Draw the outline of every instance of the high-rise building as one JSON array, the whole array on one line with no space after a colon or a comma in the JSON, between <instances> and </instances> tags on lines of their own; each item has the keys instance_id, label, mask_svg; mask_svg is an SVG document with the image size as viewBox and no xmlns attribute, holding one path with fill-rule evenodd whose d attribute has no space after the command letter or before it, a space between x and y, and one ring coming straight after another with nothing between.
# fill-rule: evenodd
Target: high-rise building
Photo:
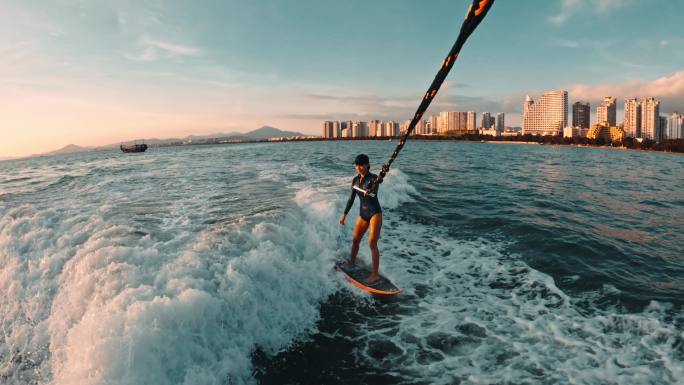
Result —
<instances>
[{"instance_id":1,"label":"high-rise building","mask_svg":"<svg viewBox=\"0 0 684 385\"><path fill-rule=\"evenodd\" d=\"M334 136L334 129L333 122L331 121L324 121L323 126L323 137L326 138L333 138Z\"/></svg>"},{"instance_id":2,"label":"high-rise building","mask_svg":"<svg viewBox=\"0 0 684 385\"><path fill-rule=\"evenodd\" d=\"M352 137L352 132L353 122L351 121L342 121L340 124L340 137L343 137L348 138Z\"/></svg>"},{"instance_id":3,"label":"high-rise building","mask_svg":"<svg viewBox=\"0 0 684 385\"><path fill-rule=\"evenodd\" d=\"M659 122L655 137L656 142L660 142L668 138L666 136L667 124L667 117L663 116L659 116L658 118Z\"/></svg>"},{"instance_id":4,"label":"high-rise building","mask_svg":"<svg viewBox=\"0 0 684 385\"><path fill-rule=\"evenodd\" d=\"M440 121L439 116L440 115L431 115L429 119L430 132L428 133L433 134L434 134L438 132Z\"/></svg>"},{"instance_id":5,"label":"high-rise building","mask_svg":"<svg viewBox=\"0 0 684 385\"><path fill-rule=\"evenodd\" d=\"M476 118L476 112L474 111L469 111L467 112L466 123L466 129L469 133L473 133L476 132L477 127Z\"/></svg>"},{"instance_id":6,"label":"high-rise building","mask_svg":"<svg viewBox=\"0 0 684 385\"><path fill-rule=\"evenodd\" d=\"M455 112L453 112L441 111L439 117L439 123L438 132L443 133L445 133L450 130L453 129L454 116Z\"/></svg>"},{"instance_id":7,"label":"high-rise building","mask_svg":"<svg viewBox=\"0 0 684 385\"><path fill-rule=\"evenodd\" d=\"M411 122L411 119L407 119L409 120L405 120L400 126L400 135L405 135L406 131L407 132Z\"/></svg>"},{"instance_id":8,"label":"high-rise building","mask_svg":"<svg viewBox=\"0 0 684 385\"><path fill-rule=\"evenodd\" d=\"M383 136L381 137L390 136L389 131L387 127L387 122L381 121L378 130L379 131L378 136Z\"/></svg>"},{"instance_id":9,"label":"high-rise building","mask_svg":"<svg viewBox=\"0 0 684 385\"><path fill-rule=\"evenodd\" d=\"M445 111L440 113L439 120L439 127L438 132L443 133L447 133L447 132L451 135L461 135L466 133L468 129L468 112L449 111ZM475 116L473 114L472 118L474 123Z\"/></svg>"},{"instance_id":10,"label":"high-rise building","mask_svg":"<svg viewBox=\"0 0 684 385\"><path fill-rule=\"evenodd\" d=\"M487 129L491 128L491 121L490 123L491 114L488 112L483 112L482 114L481 123L481 127L485 129Z\"/></svg>"},{"instance_id":11,"label":"high-rise building","mask_svg":"<svg viewBox=\"0 0 684 385\"><path fill-rule=\"evenodd\" d=\"M341 134L340 129L340 122L338 121L333 121L333 138L339 138Z\"/></svg>"},{"instance_id":12,"label":"high-rise building","mask_svg":"<svg viewBox=\"0 0 684 385\"><path fill-rule=\"evenodd\" d=\"M573 104L572 111L572 127L578 127L586 129L590 127L590 103L583 103L578 101Z\"/></svg>"},{"instance_id":13,"label":"high-rise building","mask_svg":"<svg viewBox=\"0 0 684 385\"><path fill-rule=\"evenodd\" d=\"M597 117L598 123L607 122L609 126L616 126L616 98L608 96L603 98L604 99L600 106L597 107Z\"/></svg>"},{"instance_id":14,"label":"high-rise building","mask_svg":"<svg viewBox=\"0 0 684 385\"><path fill-rule=\"evenodd\" d=\"M500 133L504 132L505 128L505 116L504 112L498 112L496 116L496 130Z\"/></svg>"},{"instance_id":15,"label":"high-rise building","mask_svg":"<svg viewBox=\"0 0 684 385\"><path fill-rule=\"evenodd\" d=\"M660 119L659 108L660 102L651 97L649 98L644 98L641 103L642 117L642 121L641 138L658 141L660 140L659 133L660 135L659 129Z\"/></svg>"},{"instance_id":16,"label":"high-rise building","mask_svg":"<svg viewBox=\"0 0 684 385\"><path fill-rule=\"evenodd\" d=\"M378 120L372 120L368 122L369 134L367 135L373 137L378 136L383 136L382 133L382 122Z\"/></svg>"},{"instance_id":17,"label":"high-rise building","mask_svg":"<svg viewBox=\"0 0 684 385\"><path fill-rule=\"evenodd\" d=\"M368 126L367 122L363 121L355 121L352 125L352 132L351 136L355 138L365 137L368 136Z\"/></svg>"},{"instance_id":18,"label":"high-rise building","mask_svg":"<svg viewBox=\"0 0 684 385\"><path fill-rule=\"evenodd\" d=\"M557 90L544 93L540 100L536 104L528 94L523 107L523 134L542 135L557 135L562 134L563 127L567 126L568 104L568 93L564 90Z\"/></svg>"},{"instance_id":19,"label":"high-rise building","mask_svg":"<svg viewBox=\"0 0 684 385\"><path fill-rule=\"evenodd\" d=\"M413 133L415 135L424 135L428 133L428 122L425 120L420 119L417 123Z\"/></svg>"},{"instance_id":20,"label":"high-rise building","mask_svg":"<svg viewBox=\"0 0 684 385\"><path fill-rule=\"evenodd\" d=\"M630 99L625 99L624 106L624 121L623 126L626 136L634 138L641 138L641 133L642 122L641 120L642 116L641 107L641 103L635 98Z\"/></svg>"},{"instance_id":21,"label":"high-rise building","mask_svg":"<svg viewBox=\"0 0 684 385\"><path fill-rule=\"evenodd\" d=\"M468 131L468 112L457 112L456 119L455 127L456 127L457 134L462 134Z\"/></svg>"},{"instance_id":22,"label":"high-rise building","mask_svg":"<svg viewBox=\"0 0 684 385\"><path fill-rule=\"evenodd\" d=\"M678 114L677 112L673 112L670 116L667 123L666 135L666 139L684 139L684 115Z\"/></svg>"},{"instance_id":23,"label":"high-rise building","mask_svg":"<svg viewBox=\"0 0 684 385\"><path fill-rule=\"evenodd\" d=\"M399 134L399 125L397 122L393 121L388 121L383 123L383 126L384 136L398 136Z\"/></svg>"},{"instance_id":24,"label":"high-rise building","mask_svg":"<svg viewBox=\"0 0 684 385\"><path fill-rule=\"evenodd\" d=\"M484 129L488 129L492 128L495 124L495 117L489 112L483 112L480 124L480 127Z\"/></svg>"}]
</instances>

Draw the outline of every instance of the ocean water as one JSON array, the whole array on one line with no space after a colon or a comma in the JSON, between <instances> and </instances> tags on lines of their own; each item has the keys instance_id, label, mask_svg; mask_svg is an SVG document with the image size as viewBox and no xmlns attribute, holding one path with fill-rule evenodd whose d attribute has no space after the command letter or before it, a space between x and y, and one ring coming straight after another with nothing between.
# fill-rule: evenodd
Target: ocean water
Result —
<instances>
[{"instance_id":1,"label":"ocean water","mask_svg":"<svg viewBox=\"0 0 684 385\"><path fill-rule=\"evenodd\" d=\"M347 284L332 268L334 260L347 258L358 199L344 227L337 223L349 193L355 154L368 153L374 170L392 153L397 141L279 143L161 148L138 154L99 152L0 162L0 384L339 384L358 383L407 384L682 384L684 376L684 156L672 154L532 145L409 141L379 191L385 219L380 242L381 270L405 291L391 300L374 298ZM359 259L369 261L368 246L363 242Z\"/></svg>"}]
</instances>

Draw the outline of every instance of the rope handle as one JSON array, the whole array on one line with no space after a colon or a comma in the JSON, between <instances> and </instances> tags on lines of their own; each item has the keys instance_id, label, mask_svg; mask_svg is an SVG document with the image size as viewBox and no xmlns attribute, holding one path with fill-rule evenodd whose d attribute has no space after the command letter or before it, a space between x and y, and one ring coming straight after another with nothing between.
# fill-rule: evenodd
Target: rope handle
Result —
<instances>
[{"instance_id":1,"label":"rope handle","mask_svg":"<svg viewBox=\"0 0 684 385\"><path fill-rule=\"evenodd\" d=\"M382 183L384 178L406 142L409 136L413 131L437 93L457 59L463 46L467 39L481 22L493 4L495 0L474 0L467 12L459 34L449 53L443 62L436 76L427 92L425 94L406 132L400 141L389 160L386 164L383 164L382 169L377 178L371 183L370 188L372 190L378 185Z\"/></svg>"}]
</instances>

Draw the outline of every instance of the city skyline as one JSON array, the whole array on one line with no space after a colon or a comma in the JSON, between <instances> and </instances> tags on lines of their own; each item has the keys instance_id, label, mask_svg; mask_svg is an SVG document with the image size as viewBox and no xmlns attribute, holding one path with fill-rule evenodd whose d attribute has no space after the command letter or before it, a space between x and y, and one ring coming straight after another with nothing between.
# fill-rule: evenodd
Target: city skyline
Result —
<instances>
[{"instance_id":1,"label":"city skyline","mask_svg":"<svg viewBox=\"0 0 684 385\"><path fill-rule=\"evenodd\" d=\"M545 92L540 99L535 102L528 94L525 98L522 117L523 123L522 127L504 126L505 113L497 112L496 119L487 111L482 111L479 125L476 111L441 111L418 121L412 135L424 135L443 134L456 135L476 133L495 136L518 134L545 135L570 137L591 135L595 137L602 127L611 132L612 140L621 140L626 137L651 140L657 143L667 139L684 139L684 115L675 110L663 116L660 112L660 100L653 97L643 97L640 102L637 98L624 99L624 120L618 124L617 117L617 98L606 95L597 109L595 124L591 124L590 113L590 104L579 101L572 104L572 110L569 110L569 99L567 90L551 90ZM371 120L370 122L360 121L323 121L323 138L334 138L396 136L406 134L411 122L410 118L400 125L400 130L384 130L385 125L390 124L396 126L398 122L392 121ZM346 130L345 124L349 127L362 127L362 129Z\"/></svg>"},{"instance_id":2,"label":"city skyline","mask_svg":"<svg viewBox=\"0 0 684 385\"><path fill-rule=\"evenodd\" d=\"M361 2L303 1L295 7L279 2L211 2L200 8L172 0L161 5L108 2L45 3L10 1L0 6L0 49L4 59L0 64L0 118L0 157L29 155L49 151L71 143L88 147L138 138L171 137L219 132L243 132L265 125L320 136L320 120L404 120L411 116L456 33L469 2L435 1L427 5L404 1ZM520 115L525 93L536 99L547 89L567 89L573 102L580 100L597 107L608 94L618 99L617 116L622 117L622 99L651 96L660 100L660 112L666 116L684 106L684 40L676 27L684 5L673 1L654 7L634 1L560 0L537 3L498 2L472 39L465 46L458 63L426 115L445 110L505 112L508 126L521 126Z\"/></svg>"}]
</instances>

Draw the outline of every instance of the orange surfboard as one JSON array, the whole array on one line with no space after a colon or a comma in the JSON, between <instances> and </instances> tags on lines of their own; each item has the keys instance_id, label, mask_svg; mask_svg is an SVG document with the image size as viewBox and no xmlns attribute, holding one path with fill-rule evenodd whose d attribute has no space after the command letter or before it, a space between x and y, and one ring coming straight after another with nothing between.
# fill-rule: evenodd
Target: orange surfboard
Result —
<instances>
[{"instance_id":1,"label":"orange surfboard","mask_svg":"<svg viewBox=\"0 0 684 385\"><path fill-rule=\"evenodd\" d=\"M386 295L395 295L401 293L402 290L399 288L387 278L381 275L379 279L371 284L366 283L364 279L372 273L369 269L362 266L357 263L355 266L350 267L341 261L336 264L336 269L345 275L345 276L349 282L363 290L373 294Z\"/></svg>"}]
</instances>

